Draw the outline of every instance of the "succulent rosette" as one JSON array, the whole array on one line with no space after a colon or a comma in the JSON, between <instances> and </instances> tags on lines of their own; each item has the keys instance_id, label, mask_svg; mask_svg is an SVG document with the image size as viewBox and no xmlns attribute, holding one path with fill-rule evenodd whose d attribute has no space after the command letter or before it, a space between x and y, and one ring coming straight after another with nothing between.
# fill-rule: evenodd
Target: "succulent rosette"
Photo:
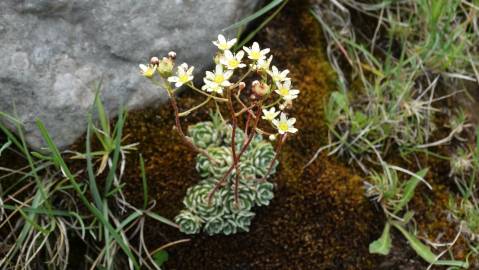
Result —
<instances>
[{"instance_id":1,"label":"succulent rosette","mask_svg":"<svg viewBox=\"0 0 479 270\"><path fill-rule=\"evenodd\" d=\"M241 231L247 232L254 216L252 209L256 206L262 206L269 205L274 196L274 185L266 181L259 182L257 178L264 178L275 155L273 146L260 135L255 135L248 148L240 159L238 164L240 176L240 183L238 187L238 200L235 199L235 179L238 172L234 169L223 185L214 192L210 202L208 197L233 163L231 147L231 127L214 118L215 123L211 122L200 122L189 129L189 135L198 146L205 149L216 162L212 161L202 154L198 154L196 168L203 180L188 189L183 202L186 208L174 219L180 226L181 231L189 234L198 233L202 230L209 235L221 234L230 235ZM236 129L235 142L238 152L247 138L242 129ZM275 171L278 162L274 162L271 174ZM223 131L214 131L219 127L223 127Z\"/></svg>"},{"instance_id":2,"label":"succulent rosette","mask_svg":"<svg viewBox=\"0 0 479 270\"><path fill-rule=\"evenodd\" d=\"M274 191L273 193L274 186L272 183L268 182L265 182L257 184L256 188L256 192L255 201L258 206L265 206L269 205L274 196Z\"/></svg>"},{"instance_id":3,"label":"succulent rosette","mask_svg":"<svg viewBox=\"0 0 479 270\"><path fill-rule=\"evenodd\" d=\"M188 127L188 135L192 140L194 144L201 148L205 149L211 146L219 146L222 138L221 129L219 129L211 122L201 122L194 125Z\"/></svg>"},{"instance_id":4,"label":"succulent rosette","mask_svg":"<svg viewBox=\"0 0 479 270\"><path fill-rule=\"evenodd\" d=\"M197 158L196 168L202 177L213 177L219 179L226 173L233 162L232 159L231 149L227 147L224 146L220 147L211 147L207 149L208 153L218 162L213 164L205 155L199 154Z\"/></svg>"},{"instance_id":5,"label":"succulent rosette","mask_svg":"<svg viewBox=\"0 0 479 270\"><path fill-rule=\"evenodd\" d=\"M225 225L225 221L221 216L217 216L209 219L206 222L203 229L208 235L213 235L221 233Z\"/></svg>"},{"instance_id":6,"label":"succulent rosette","mask_svg":"<svg viewBox=\"0 0 479 270\"><path fill-rule=\"evenodd\" d=\"M200 232L201 231L201 227L203 222L200 217L199 217L190 211L188 210L182 210L179 215L175 216L175 221L179 226L180 231L186 234L196 234Z\"/></svg>"},{"instance_id":7,"label":"succulent rosette","mask_svg":"<svg viewBox=\"0 0 479 270\"><path fill-rule=\"evenodd\" d=\"M236 228L240 231L249 232L249 230L252 220L255 215L256 214L250 211L242 211L237 213L236 213L232 216L234 216L234 222L236 226Z\"/></svg>"},{"instance_id":8,"label":"succulent rosette","mask_svg":"<svg viewBox=\"0 0 479 270\"><path fill-rule=\"evenodd\" d=\"M219 193L215 193L211 198L210 202L208 198L209 194L214 188L214 184L208 181L201 181L200 183L189 188L188 187L187 193L183 201L183 203L187 209L196 214L203 219L207 219L209 217L213 217L221 215L224 210L223 204L223 200Z\"/></svg>"},{"instance_id":9,"label":"succulent rosette","mask_svg":"<svg viewBox=\"0 0 479 270\"><path fill-rule=\"evenodd\" d=\"M237 152L241 151L241 149L246 139L246 136L243 130L242 130L238 128L236 129L235 130L235 140L236 150ZM232 140L232 128L229 124L226 129L226 137L225 135L224 141L225 145L231 146Z\"/></svg>"},{"instance_id":10,"label":"succulent rosette","mask_svg":"<svg viewBox=\"0 0 479 270\"><path fill-rule=\"evenodd\" d=\"M224 218L225 222L224 222L221 233L225 235L229 235L237 233L237 226L235 222L235 215L233 214L228 214L224 216Z\"/></svg>"},{"instance_id":11,"label":"succulent rosette","mask_svg":"<svg viewBox=\"0 0 479 270\"><path fill-rule=\"evenodd\" d=\"M275 156L275 152L272 145L268 142L264 141L257 144L248 154L251 159L254 166L256 170L256 174L261 177L265 177L268 172L269 167ZM270 173L274 175L276 167L278 163L276 160Z\"/></svg>"},{"instance_id":12,"label":"succulent rosette","mask_svg":"<svg viewBox=\"0 0 479 270\"><path fill-rule=\"evenodd\" d=\"M239 164L239 166L240 178L245 181L250 181L255 179L256 177L256 169L253 164L252 162L245 160L247 161L241 161ZM233 175L235 176L237 172L235 171Z\"/></svg>"},{"instance_id":13,"label":"succulent rosette","mask_svg":"<svg viewBox=\"0 0 479 270\"><path fill-rule=\"evenodd\" d=\"M236 213L244 211L248 211L254 206L255 202L255 194L254 189L242 183L238 186L238 201L235 200L235 196L234 185L230 185L224 198L224 204L226 209L231 213Z\"/></svg>"}]
</instances>

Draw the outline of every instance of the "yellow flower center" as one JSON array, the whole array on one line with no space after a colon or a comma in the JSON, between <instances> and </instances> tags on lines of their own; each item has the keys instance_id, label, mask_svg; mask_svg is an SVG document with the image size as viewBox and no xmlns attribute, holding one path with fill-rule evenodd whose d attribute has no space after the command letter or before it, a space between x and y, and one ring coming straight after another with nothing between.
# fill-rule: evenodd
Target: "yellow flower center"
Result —
<instances>
[{"instance_id":1,"label":"yellow flower center","mask_svg":"<svg viewBox=\"0 0 479 270\"><path fill-rule=\"evenodd\" d=\"M289 128L287 122L280 122L278 125L278 129L281 131L285 132L288 131Z\"/></svg>"},{"instance_id":2,"label":"yellow flower center","mask_svg":"<svg viewBox=\"0 0 479 270\"><path fill-rule=\"evenodd\" d=\"M148 78L150 78L154 75L155 71L155 69L151 67L148 67L145 71L144 69L143 75Z\"/></svg>"},{"instance_id":3,"label":"yellow flower center","mask_svg":"<svg viewBox=\"0 0 479 270\"><path fill-rule=\"evenodd\" d=\"M251 51L250 56L251 59L256 60L260 59L261 56L260 51Z\"/></svg>"},{"instance_id":4,"label":"yellow flower center","mask_svg":"<svg viewBox=\"0 0 479 270\"><path fill-rule=\"evenodd\" d=\"M227 43L220 43L218 47L220 50L228 50L229 48Z\"/></svg>"},{"instance_id":5,"label":"yellow flower center","mask_svg":"<svg viewBox=\"0 0 479 270\"><path fill-rule=\"evenodd\" d=\"M289 93L289 89L284 87L279 89L279 94L282 96L287 96Z\"/></svg>"},{"instance_id":6,"label":"yellow flower center","mask_svg":"<svg viewBox=\"0 0 479 270\"><path fill-rule=\"evenodd\" d=\"M183 74L179 75L178 79L181 83L185 83L189 81L189 76L186 74Z\"/></svg>"},{"instance_id":7,"label":"yellow flower center","mask_svg":"<svg viewBox=\"0 0 479 270\"><path fill-rule=\"evenodd\" d=\"M219 93L221 89L221 87L219 86L214 86L210 89L214 92Z\"/></svg>"},{"instance_id":8,"label":"yellow flower center","mask_svg":"<svg viewBox=\"0 0 479 270\"><path fill-rule=\"evenodd\" d=\"M218 84L221 84L225 79L223 75L224 74L215 74L214 82Z\"/></svg>"},{"instance_id":9,"label":"yellow flower center","mask_svg":"<svg viewBox=\"0 0 479 270\"><path fill-rule=\"evenodd\" d=\"M235 59L230 59L228 63L229 67L232 68L237 68L239 65L239 61Z\"/></svg>"}]
</instances>

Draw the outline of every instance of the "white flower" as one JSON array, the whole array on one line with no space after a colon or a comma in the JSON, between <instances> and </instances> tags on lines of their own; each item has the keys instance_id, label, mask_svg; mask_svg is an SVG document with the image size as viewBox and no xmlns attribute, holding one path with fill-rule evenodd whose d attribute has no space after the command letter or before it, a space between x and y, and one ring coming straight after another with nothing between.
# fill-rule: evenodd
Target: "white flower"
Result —
<instances>
[{"instance_id":1,"label":"white flower","mask_svg":"<svg viewBox=\"0 0 479 270\"><path fill-rule=\"evenodd\" d=\"M254 42L251 48L245 47L242 48L247 52L249 60L250 59L256 61L258 61L266 58L266 54L269 53L270 49L268 48L261 50L258 43L256 42Z\"/></svg>"},{"instance_id":2,"label":"white flower","mask_svg":"<svg viewBox=\"0 0 479 270\"><path fill-rule=\"evenodd\" d=\"M272 122L276 127L279 133L279 134L292 133L296 133L297 131L297 129L293 126L296 121L296 119L294 118L287 119L286 115L285 113L281 113L280 118L279 120L275 119Z\"/></svg>"},{"instance_id":3,"label":"white flower","mask_svg":"<svg viewBox=\"0 0 479 270\"><path fill-rule=\"evenodd\" d=\"M289 80L287 80L283 83L277 82L276 85L277 86L277 90L274 91L279 94L284 100L289 101L294 99L297 98L300 91L296 89L291 89L291 81Z\"/></svg>"},{"instance_id":4,"label":"white flower","mask_svg":"<svg viewBox=\"0 0 479 270\"><path fill-rule=\"evenodd\" d=\"M219 49L223 51L228 50L236 43L237 39L235 38L231 40L227 41L223 35L219 34L218 36L218 40L217 41L213 41L213 44L219 48Z\"/></svg>"},{"instance_id":5,"label":"white flower","mask_svg":"<svg viewBox=\"0 0 479 270\"><path fill-rule=\"evenodd\" d=\"M267 59L261 59L256 62L256 64L253 64L252 67L253 69L260 70L269 71L270 65L272 61L273 57L272 55Z\"/></svg>"},{"instance_id":6,"label":"white flower","mask_svg":"<svg viewBox=\"0 0 479 270\"><path fill-rule=\"evenodd\" d=\"M141 74L146 77L149 78L153 77L154 73L155 73L156 67L152 65L148 64L149 65L140 64L139 66Z\"/></svg>"},{"instance_id":7,"label":"white flower","mask_svg":"<svg viewBox=\"0 0 479 270\"><path fill-rule=\"evenodd\" d=\"M279 115L280 111L276 111L275 107L273 107L269 110L265 109L262 110L263 114L262 119L269 121L271 121L273 120Z\"/></svg>"},{"instance_id":8,"label":"white flower","mask_svg":"<svg viewBox=\"0 0 479 270\"><path fill-rule=\"evenodd\" d=\"M222 87L218 84L214 82L210 81L206 79L204 79L205 84L202 86L202 90L209 92L217 93L219 94L223 94L223 87Z\"/></svg>"},{"instance_id":9,"label":"white flower","mask_svg":"<svg viewBox=\"0 0 479 270\"><path fill-rule=\"evenodd\" d=\"M225 87L229 86L232 84L228 81L231 76L232 76L233 72L234 71L229 70L225 72L223 70L223 66L219 64L217 66L216 64L215 72L206 71L206 79L219 85Z\"/></svg>"},{"instance_id":10,"label":"white flower","mask_svg":"<svg viewBox=\"0 0 479 270\"><path fill-rule=\"evenodd\" d=\"M193 78L194 78L192 74L194 69L194 67L192 66L188 68L188 64L184 63L179 66L178 67L176 76L172 76L167 79L170 82L175 83L175 87L180 87L185 84L193 80Z\"/></svg>"},{"instance_id":11,"label":"white flower","mask_svg":"<svg viewBox=\"0 0 479 270\"><path fill-rule=\"evenodd\" d=\"M268 71L268 73L272 78L274 82L281 82L289 80L289 78L287 78L287 76L289 72L289 70L287 69L281 72L280 72L276 66L272 66L272 71Z\"/></svg>"},{"instance_id":12,"label":"white flower","mask_svg":"<svg viewBox=\"0 0 479 270\"><path fill-rule=\"evenodd\" d=\"M220 59L220 63L227 67L228 69L232 70L238 68L242 68L246 66L245 64L241 63L241 61L244 55L244 51L240 51L234 55L231 51L227 50L224 53L223 57Z\"/></svg>"}]
</instances>

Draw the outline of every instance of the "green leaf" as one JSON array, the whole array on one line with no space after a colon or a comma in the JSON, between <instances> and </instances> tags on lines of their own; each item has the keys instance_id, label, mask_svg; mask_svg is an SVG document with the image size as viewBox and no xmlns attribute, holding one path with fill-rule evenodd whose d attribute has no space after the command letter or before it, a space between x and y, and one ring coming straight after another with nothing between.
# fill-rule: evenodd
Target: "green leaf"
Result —
<instances>
[{"instance_id":1,"label":"green leaf","mask_svg":"<svg viewBox=\"0 0 479 270\"><path fill-rule=\"evenodd\" d=\"M373 254L375 254L388 255L390 251L392 244L392 242L390 234L390 225L388 221L385 225L384 229L380 238L372 242L369 246L369 252Z\"/></svg>"},{"instance_id":2,"label":"green leaf","mask_svg":"<svg viewBox=\"0 0 479 270\"><path fill-rule=\"evenodd\" d=\"M416 173L417 176L412 176L404 185L403 191L403 195L402 197L396 205L394 210L394 214L395 214L402 210L412 198L414 194L415 189L421 180L423 178L424 178L428 171L428 167Z\"/></svg>"},{"instance_id":3,"label":"green leaf","mask_svg":"<svg viewBox=\"0 0 479 270\"><path fill-rule=\"evenodd\" d=\"M120 247L131 260L135 269L140 269L140 266L132 252L129 246L108 220L108 217L103 216L103 215L88 199L84 194L79 184L72 173L64 160L61 155L59 150L53 141L44 124L37 117L35 121L40 132L45 142L47 143L48 147L52 153L55 165L59 167L67 179L71 182L72 186L77 193L80 199L83 203L94 216L106 227L109 232L113 237Z\"/></svg>"},{"instance_id":4,"label":"green leaf","mask_svg":"<svg viewBox=\"0 0 479 270\"><path fill-rule=\"evenodd\" d=\"M156 252L152 255L154 261L158 267L160 267L167 261L168 261L169 256L166 250L160 250Z\"/></svg>"},{"instance_id":5,"label":"green leaf","mask_svg":"<svg viewBox=\"0 0 479 270\"><path fill-rule=\"evenodd\" d=\"M101 100L100 93L102 85L102 84L101 80L98 85L97 85L94 103L98 114L98 118L100 121L101 129L108 137L110 134L110 127L109 118L107 114L103 104Z\"/></svg>"},{"instance_id":6,"label":"green leaf","mask_svg":"<svg viewBox=\"0 0 479 270\"><path fill-rule=\"evenodd\" d=\"M404 237L408 240L409 244L414 250L417 254L427 262L434 265L438 265L451 266L456 267L469 268L469 264L467 261L449 260L439 260L439 257L430 250L429 246L425 245L412 234L410 233L402 226L399 223L392 221L391 224L402 233Z\"/></svg>"},{"instance_id":7,"label":"green leaf","mask_svg":"<svg viewBox=\"0 0 479 270\"><path fill-rule=\"evenodd\" d=\"M169 225L173 227L178 228L178 225L175 223L159 215L149 211L145 211L144 213L148 216L158 221L167 225Z\"/></svg>"},{"instance_id":8,"label":"green leaf","mask_svg":"<svg viewBox=\"0 0 479 270\"><path fill-rule=\"evenodd\" d=\"M140 161L140 168L142 180L143 192L143 209L146 209L148 204L148 188L146 175L145 170L144 160L141 154L139 155Z\"/></svg>"},{"instance_id":9,"label":"green leaf","mask_svg":"<svg viewBox=\"0 0 479 270\"><path fill-rule=\"evenodd\" d=\"M87 167L89 186L91 194L94 200L94 202L97 208L100 209L102 208L102 198L98 189L96 182L97 181L95 175L93 171L93 165L91 153L91 130L92 126L91 117L90 115L88 118L87 132L86 137L86 152L85 154L87 162Z\"/></svg>"},{"instance_id":10,"label":"green leaf","mask_svg":"<svg viewBox=\"0 0 479 270\"><path fill-rule=\"evenodd\" d=\"M9 139L7 142L3 144L0 148L0 157L2 153L2 152L9 147L12 143Z\"/></svg>"},{"instance_id":11,"label":"green leaf","mask_svg":"<svg viewBox=\"0 0 479 270\"><path fill-rule=\"evenodd\" d=\"M231 25L224 29L222 30L225 31L235 29L239 27L243 26L261 16L269 11L284 1L285 0L275 0L270 3L253 14Z\"/></svg>"},{"instance_id":12,"label":"green leaf","mask_svg":"<svg viewBox=\"0 0 479 270\"><path fill-rule=\"evenodd\" d=\"M236 51L242 47L247 43L262 29L281 11L283 7L287 4L288 0L285 0L281 1L277 1L278 3L282 2L282 4L255 29L250 32L246 37L234 46L233 50Z\"/></svg>"}]
</instances>

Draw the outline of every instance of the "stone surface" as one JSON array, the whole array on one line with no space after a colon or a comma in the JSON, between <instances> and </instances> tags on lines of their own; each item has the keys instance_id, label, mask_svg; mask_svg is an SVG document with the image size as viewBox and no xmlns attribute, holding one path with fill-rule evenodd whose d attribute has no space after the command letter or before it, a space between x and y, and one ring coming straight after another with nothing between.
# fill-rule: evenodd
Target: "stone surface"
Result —
<instances>
[{"instance_id":1,"label":"stone surface","mask_svg":"<svg viewBox=\"0 0 479 270\"><path fill-rule=\"evenodd\" d=\"M257 4L257 0L83 0L77 1L61 0L0 0L0 111L14 113L24 123L27 140L35 149L44 145L35 124L35 118L39 118L44 122L58 146L66 147L86 130L86 113L93 102L96 84L102 79L102 98L108 111L113 113L121 103L130 108L136 108L166 99L164 92L154 87L138 74L138 64L146 61L153 55L163 56L172 49L178 53L178 62L185 61L195 66L197 76L203 75L203 70L211 64L214 48L211 42L221 30L252 12Z\"/></svg>"}]
</instances>

